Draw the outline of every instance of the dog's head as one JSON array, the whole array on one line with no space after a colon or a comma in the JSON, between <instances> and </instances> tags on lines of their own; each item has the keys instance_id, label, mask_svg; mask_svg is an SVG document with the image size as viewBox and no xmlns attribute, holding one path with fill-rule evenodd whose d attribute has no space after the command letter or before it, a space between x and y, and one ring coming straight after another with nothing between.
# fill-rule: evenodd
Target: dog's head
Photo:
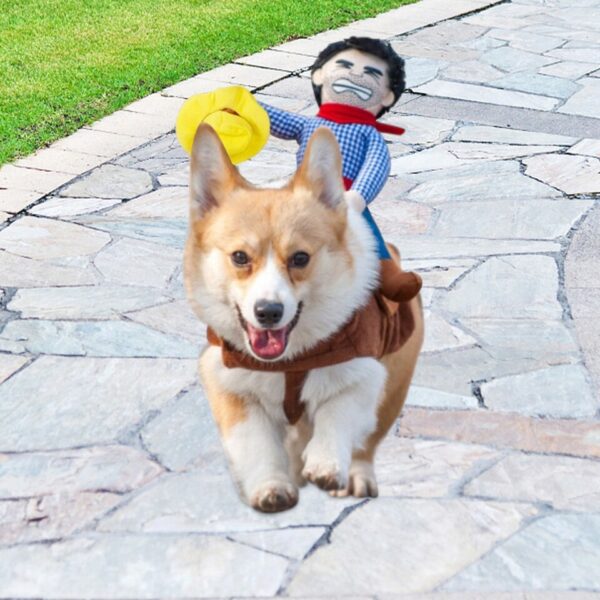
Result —
<instances>
[{"instance_id":1,"label":"dog's head","mask_svg":"<svg viewBox=\"0 0 600 600\"><path fill-rule=\"evenodd\" d=\"M196 134L191 156L190 207L190 228L186 245L184 271L188 297L197 315L219 335L238 348L261 360L271 361L289 358L334 333L367 298L377 279L377 261L372 235L360 215L346 206L342 182L340 153L334 135L325 128L317 130L310 141L302 163L292 180L282 189L259 189L248 183L231 163L215 132L208 125L201 125Z\"/></svg>"}]
</instances>

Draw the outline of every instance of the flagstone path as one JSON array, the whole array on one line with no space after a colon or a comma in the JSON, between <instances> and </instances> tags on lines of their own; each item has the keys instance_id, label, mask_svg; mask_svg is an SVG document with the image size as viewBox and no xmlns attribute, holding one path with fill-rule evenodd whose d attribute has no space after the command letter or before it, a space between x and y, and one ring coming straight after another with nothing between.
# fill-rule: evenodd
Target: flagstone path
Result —
<instances>
[{"instance_id":1,"label":"flagstone path","mask_svg":"<svg viewBox=\"0 0 600 600\"><path fill-rule=\"evenodd\" d=\"M168 598L301 597L559 600L600 598L600 108L600 0L515 0L508 2L426 0L313 38L292 41L168 88L58 142L52 147L0 171L0 598ZM393 176L372 209L387 238L401 248L405 266L423 274L427 334L406 410L378 455L379 499L334 499L310 486L302 490L299 506L288 512L264 516L241 504L230 482L219 441L195 371L204 333L183 299L180 252L186 233L187 159L172 133L176 113L187 96L232 82L249 86L262 101L310 115L315 109L306 68L326 42L353 34L387 37L406 59L409 89L386 120L406 127L405 136L389 140ZM295 144L274 140L240 171L256 184L276 185L294 171Z\"/></svg>"}]
</instances>

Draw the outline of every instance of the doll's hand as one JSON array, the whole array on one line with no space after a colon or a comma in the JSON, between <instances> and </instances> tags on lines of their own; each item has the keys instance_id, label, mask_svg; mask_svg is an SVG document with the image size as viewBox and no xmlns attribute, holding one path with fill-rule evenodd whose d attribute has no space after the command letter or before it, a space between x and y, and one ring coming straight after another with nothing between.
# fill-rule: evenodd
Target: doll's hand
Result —
<instances>
[{"instance_id":1,"label":"doll's hand","mask_svg":"<svg viewBox=\"0 0 600 600\"><path fill-rule=\"evenodd\" d=\"M362 213L366 207L366 203L364 199L360 193L355 190L347 190L344 195L347 205L352 208L358 212Z\"/></svg>"}]
</instances>

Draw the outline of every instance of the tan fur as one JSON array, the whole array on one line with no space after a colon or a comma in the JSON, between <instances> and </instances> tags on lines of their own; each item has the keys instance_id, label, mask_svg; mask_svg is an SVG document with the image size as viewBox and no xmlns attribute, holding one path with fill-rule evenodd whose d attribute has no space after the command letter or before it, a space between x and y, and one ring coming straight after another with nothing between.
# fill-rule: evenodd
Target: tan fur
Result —
<instances>
[{"instance_id":1,"label":"tan fur","mask_svg":"<svg viewBox=\"0 0 600 600\"><path fill-rule=\"evenodd\" d=\"M203 362L201 357L200 362L200 374L215 421L222 435L227 436L232 428L237 424L245 421L247 416L246 404L244 399L234 394L224 392L221 388L215 381L209 369L203 368Z\"/></svg>"},{"instance_id":2,"label":"tan fur","mask_svg":"<svg viewBox=\"0 0 600 600\"><path fill-rule=\"evenodd\" d=\"M420 298L416 298L410 302L415 322L415 330L403 347L395 353L383 357L382 361L388 371L385 393L378 407L378 419L376 431L372 433L366 441L364 450L357 451L354 455L357 459L373 462L377 446L385 436L399 415L403 407L423 341L424 336L423 315Z\"/></svg>"},{"instance_id":3,"label":"tan fur","mask_svg":"<svg viewBox=\"0 0 600 600\"><path fill-rule=\"evenodd\" d=\"M204 146L195 142L192 157L190 228L184 256L184 280L192 306L200 316L208 305L200 307L202 299L213 296L201 293L203 280L202 264L206 256L212 254L211 266L226 274L224 290L209 290L225 297L231 284L242 290L249 288L268 260L294 289L310 285L313 269L312 262L302 269L290 268L290 257L300 250L316 256L323 247L336 257L335 267L342 272L352 272L355 259L347 244L348 226L346 206L335 199L341 179L338 155L332 165L340 174L309 181L310 159L306 158L292 182L282 189L256 189L245 181L232 166L214 135L201 127L197 135L204 136ZM387 372L386 387L377 406L377 424L365 441L362 449L353 451L348 481L325 465L317 465L318 471L307 470L305 464L306 447L314 433L313 424L303 417L285 441L290 460L275 464L278 423L274 423L262 446L266 464L273 463L273 474L256 487L250 480L240 482L242 493L253 507L265 511L283 510L294 505L298 499L296 486L306 478L325 489L345 488L335 491L335 495L377 496L377 488L372 466L377 446L392 426L403 406L423 340L423 318L420 298L410 301L416 326L412 335L401 349L381 360ZM243 396L230 392L215 373L215 360L219 360L214 350L205 352L200 361L200 374L214 416L228 449L246 469L236 473L243 480L250 463L244 463L253 447L262 443L259 437L253 438L252 446L235 445L247 443L255 422L270 428L268 411L260 405L257 390ZM206 173L203 163L212 166L214 153L221 154L221 170ZM241 267L234 264L232 254L240 250L249 256L248 264ZM374 387L368 378L367 389L373 391L370 412L372 421L380 387ZM245 434L237 436L237 426L246 427ZM231 329L239 328L236 318L232 317ZM373 363L381 374L381 386L384 375L380 367ZM395 258L399 261L397 251L392 248ZM310 157L310 146L305 156Z\"/></svg>"}]
</instances>

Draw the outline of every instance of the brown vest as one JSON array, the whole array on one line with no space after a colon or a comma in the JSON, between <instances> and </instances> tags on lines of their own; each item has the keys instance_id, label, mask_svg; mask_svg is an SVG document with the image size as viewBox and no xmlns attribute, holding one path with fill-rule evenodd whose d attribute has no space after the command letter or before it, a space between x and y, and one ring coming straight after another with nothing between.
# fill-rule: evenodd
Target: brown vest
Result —
<instances>
[{"instance_id":1,"label":"brown vest","mask_svg":"<svg viewBox=\"0 0 600 600\"><path fill-rule=\"evenodd\" d=\"M208 343L221 347L223 364L229 368L242 368L270 372L285 372L285 381L284 411L290 424L295 424L303 414L304 405L300 400L303 385L309 370L342 363L358 357L370 357L379 358L397 351L411 335L414 329L414 320L409 303L405 302L397 304L386 299L377 291L371 297L368 303L356 312L346 324L328 338L319 342L314 346L291 360L272 362L259 361L245 352L236 349L209 328L207 333Z\"/></svg>"}]
</instances>

